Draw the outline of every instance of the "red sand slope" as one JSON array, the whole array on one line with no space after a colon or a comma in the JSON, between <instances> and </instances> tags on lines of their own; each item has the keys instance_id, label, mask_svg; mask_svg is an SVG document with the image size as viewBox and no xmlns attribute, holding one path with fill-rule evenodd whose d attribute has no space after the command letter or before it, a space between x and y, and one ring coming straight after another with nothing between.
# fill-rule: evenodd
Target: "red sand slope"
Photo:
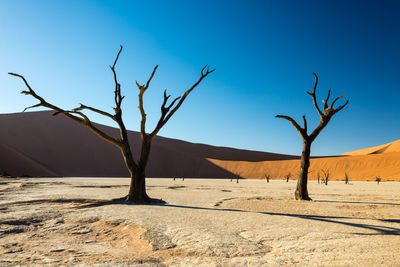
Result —
<instances>
[{"instance_id":1,"label":"red sand slope","mask_svg":"<svg viewBox=\"0 0 400 267\"><path fill-rule=\"evenodd\" d=\"M119 150L112 145L100 139L87 129L61 115L51 117L52 111L0 114L0 172L7 172L14 175L49 176L79 176L122 177L128 175ZM153 142L152 151L147 173L148 177L171 177L175 176L194 177L213 177L217 178L232 177L231 173L207 160L206 158L212 158L222 160L235 160L258 161L292 159L297 157L293 156L212 146L201 144L196 144L170 138L156 137ZM134 144L139 144L140 136L137 132L129 131L129 137L137 157L140 147ZM107 126L97 125L103 130L117 137L118 130Z\"/></svg>"},{"instance_id":2,"label":"red sand slope","mask_svg":"<svg viewBox=\"0 0 400 267\"><path fill-rule=\"evenodd\" d=\"M344 180L346 172L351 180L370 180L374 181L378 175L384 180L391 180L400 181L400 140L387 144L345 153L341 156L337 157L324 157L311 159L309 179L317 179L318 173L322 176L322 170L329 170L331 180ZM265 161L256 163L243 161L227 161L212 159L208 159L213 163L231 172L239 174L245 178L252 178L265 179L265 174L271 175L273 179L282 179L290 172L292 175L292 179L296 179L299 171L300 160Z\"/></svg>"},{"instance_id":3,"label":"red sand slope","mask_svg":"<svg viewBox=\"0 0 400 267\"><path fill-rule=\"evenodd\" d=\"M354 151L345 153L342 155L350 155L352 156L359 155L378 154L400 152L400 140L398 140L387 144L382 145L364 149Z\"/></svg>"},{"instance_id":4,"label":"red sand slope","mask_svg":"<svg viewBox=\"0 0 400 267\"><path fill-rule=\"evenodd\" d=\"M51 116L52 112L48 111L10 114L0 114L0 173L5 171L13 175L50 176L79 176L122 177L128 175L119 150L112 145L100 139L87 129L61 115ZM300 163L298 157L294 156L198 144L162 137L156 137L153 142L152 151L147 173L148 177L193 177L230 178L236 173L245 178L253 178L264 179L264 174L270 174L273 179L281 179L290 172L293 180L297 178ZM374 180L376 176L380 176L383 180L400 180L400 140L380 146L345 153L344 156L315 158L311 160L310 179L316 179L321 169L329 169L332 180L343 180L345 171L349 176L351 180ZM129 135L136 158L138 156L140 135L136 132L130 131ZM103 130L117 137L118 130L110 127L98 125Z\"/></svg>"},{"instance_id":5,"label":"red sand slope","mask_svg":"<svg viewBox=\"0 0 400 267\"><path fill-rule=\"evenodd\" d=\"M375 180L375 176L380 176L384 180L391 180L400 181L400 152L394 152L394 153L353 156L331 157L311 159L309 179L317 179L317 173L320 172L322 177L321 169L325 170L329 169L331 176L330 180L344 180L346 171L350 180ZM259 162L231 161L226 161L210 159L211 162L233 173L239 173L242 177L247 178L265 179L264 174L270 174L273 179L283 179L286 174L290 172L292 175L292 179L296 179L299 171L300 161L296 160L270 161Z\"/></svg>"}]
</instances>

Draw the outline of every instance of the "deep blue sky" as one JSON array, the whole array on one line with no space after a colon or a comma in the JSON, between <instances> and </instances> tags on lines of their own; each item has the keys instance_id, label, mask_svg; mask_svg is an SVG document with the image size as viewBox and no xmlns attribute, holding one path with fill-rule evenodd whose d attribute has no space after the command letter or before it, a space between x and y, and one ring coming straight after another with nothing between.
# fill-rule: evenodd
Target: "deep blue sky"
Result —
<instances>
[{"instance_id":1,"label":"deep blue sky","mask_svg":"<svg viewBox=\"0 0 400 267\"><path fill-rule=\"evenodd\" d=\"M301 137L287 121L273 117L277 114L291 115L300 121L302 115L306 114L311 127L316 125L318 118L310 97L306 93L314 84L313 71L320 75L319 98L325 97L330 86L334 97L345 93L350 102L347 108L336 115L312 146L312 155L332 155L393 141L400 138L400 80L400 1L222 1L24 1L2 1L0 6L0 113L20 112L24 107L37 103L31 97L20 95L19 91L24 88L20 80L10 76L6 72L15 72L25 75L37 93L63 108L72 108L82 103L111 111L113 103L113 80L108 65L112 64L120 44L125 45L117 69L125 98L124 117L127 127L138 131L140 122L135 81L145 82L154 66L159 63L158 72L145 96L145 107L148 114L148 129L152 128L159 117L162 93L165 88L174 96L181 94L198 78L203 65L208 63L216 69L187 99L183 106L161 131L160 135L201 143L291 154L301 154ZM94 116L95 121L111 125L110 121Z\"/></svg>"}]
</instances>

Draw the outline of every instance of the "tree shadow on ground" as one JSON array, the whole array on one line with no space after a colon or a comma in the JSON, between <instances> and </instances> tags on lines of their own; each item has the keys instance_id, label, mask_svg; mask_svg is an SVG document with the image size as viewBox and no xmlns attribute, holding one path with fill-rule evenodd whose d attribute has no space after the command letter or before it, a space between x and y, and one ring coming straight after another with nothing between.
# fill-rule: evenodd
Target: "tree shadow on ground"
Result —
<instances>
[{"instance_id":1,"label":"tree shadow on ground","mask_svg":"<svg viewBox=\"0 0 400 267\"><path fill-rule=\"evenodd\" d=\"M396 203L382 202L376 202L370 201L372 202L362 201L349 201L331 200L314 200L315 202L319 202L336 203L340 203L357 204L362 204L379 205L387 205L400 206L400 203Z\"/></svg>"},{"instance_id":2,"label":"tree shadow on ground","mask_svg":"<svg viewBox=\"0 0 400 267\"><path fill-rule=\"evenodd\" d=\"M400 235L400 228L378 225L359 223L340 220L375 220L387 223L400 223L400 219L375 219L351 217L337 216L308 215L302 214L281 213L277 212L262 212L225 208L216 208L202 207L179 205L163 203L143 204L137 204L124 201L120 199L107 200L93 199L85 199L81 198L75 199L72 198L68 199L60 198L58 199L42 199L9 203L0 205L0 208L5 205L9 206L22 205L30 205L50 203L64 203L77 204L69 208L76 209L82 209L99 207L109 205L130 205L163 206L161 207L190 209L211 211L228 212L253 213L274 216L281 216L301 219L315 221L325 222L338 224L369 230L375 231L375 233L354 233L358 235ZM360 204L364 202L356 202Z\"/></svg>"},{"instance_id":3,"label":"tree shadow on ground","mask_svg":"<svg viewBox=\"0 0 400 267\"><path fill-rule=\"evenodd\" d=\"M274 216L282 216L317 221L326 222L340 224L354 227L376 231L376 233L355 233L361 235L400 235L400 228L369 224L358 223L342 221L337 219L348 220L372 220L374 219L350 217L332 216L309 215L299 214L282 213L272 212L265 212L249 211L236 209L214 208L198 207L177 205L169 204L165 204L166 207L183 208L203 210L225 211L236 212L244 212L255 213ZM383 219L378 221L393 223L400 223L400 219L395 219L383 220Z\"/></svg>"}]
</instances>

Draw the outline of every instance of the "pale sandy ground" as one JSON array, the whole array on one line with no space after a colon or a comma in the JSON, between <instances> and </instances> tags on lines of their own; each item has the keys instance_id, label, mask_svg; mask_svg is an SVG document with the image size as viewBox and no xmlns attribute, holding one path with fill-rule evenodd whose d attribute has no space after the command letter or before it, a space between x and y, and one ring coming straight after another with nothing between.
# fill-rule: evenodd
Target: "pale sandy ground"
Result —
<instances>
[{"instance_id":1,"label":"pale sandy ground","mask_svg":"<svg viewBox=\"0 0 400 267\"><path fill-rule=\"evenodd\" d=\"M229 180L196 180L148 179L148 192L150 196L168 201L166 205L139 205L113 204L97 201L119 197L127 193L128 179L106 178L8 179L0 178L0 266L26 265L83 266L250 266L400 266L400 182L385 182L378 185L373 182L351 182L350 186L341 182L330 182L327 186L311 181L309 185L310 196L316 201L302 202L292 200L295 182L255 180L241 180L238 184Z\"/></svg>"}]
</instances>

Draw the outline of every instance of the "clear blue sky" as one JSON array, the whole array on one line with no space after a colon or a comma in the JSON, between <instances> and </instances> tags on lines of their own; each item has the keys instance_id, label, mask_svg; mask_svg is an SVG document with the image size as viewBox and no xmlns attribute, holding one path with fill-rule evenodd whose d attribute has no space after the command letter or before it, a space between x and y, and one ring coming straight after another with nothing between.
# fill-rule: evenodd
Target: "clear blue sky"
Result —
<instances>
[{"instance_id":1,"label":"clear blue sky","mask_svg":"<svg viewBox=\"0 0 400 267\"><path fill-rule=\"evenodd\" d=\"M128 129L138 130L140 119L137 107L137 90L134 81L145 82L155 64L160 66L151 87L145 94L145 107L148 114L148 129L152 128L159 117L162 93L165 88L174 96L181 94L198 78L203 65L208 63L217 69L190 96L178 112L161 131L160 135L201 143L281 153L301 154L301 137L287 121L274 118L276 114L291 115L300 121L302 115L306 114L312 127L316 125L318 116L306 91L313 87L313 71L319 75L320 83L317 93L322 99L330 86L334 96L345 94L350 101L349 106L336 115L312 146L312 155L332 155L393 141L400 138L400 17L400 1L234 1L230 0L210 1L86 1L82 0L58 1L1 1L0 8L0 113L20 112L23 108L36 102L33 98L18 94L24 87L20 80L10 76L6 72L15 72L25 75L37 93L63 108L75 108L80 102L110 111L113 104L113 79L109 69L121 44L125 46L117 68L123 92L126 96L124 104L124 118ZM95 121L111 125L110 121L94 116Z\"/></svg>"}]
</instances>

